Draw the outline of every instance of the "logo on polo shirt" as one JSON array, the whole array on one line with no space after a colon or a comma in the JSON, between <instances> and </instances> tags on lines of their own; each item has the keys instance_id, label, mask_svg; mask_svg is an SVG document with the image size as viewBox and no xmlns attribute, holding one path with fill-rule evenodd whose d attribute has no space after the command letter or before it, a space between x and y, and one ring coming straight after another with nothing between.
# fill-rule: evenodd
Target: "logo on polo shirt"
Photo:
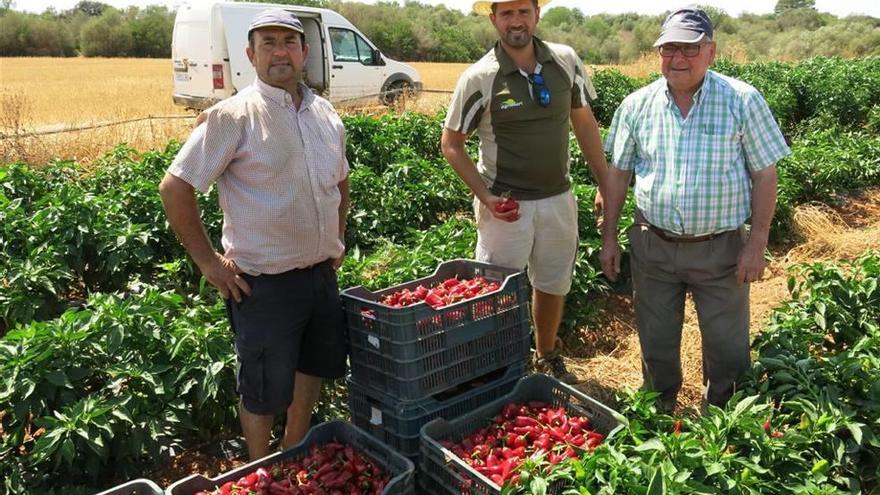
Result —
<instances>
[{"instance_id":1,"label":"logo on polo shirt","mask_svg":"<svg viewBox=\"0 0 880 495\"><path fill-rule=\"evenodd\" d=\"M503 110L507 110L507 109L519 107L523 105L523 102L519 102L515 100L512 98L508 98L500 103L500 108Z\"/></svg>"}]
</instances>

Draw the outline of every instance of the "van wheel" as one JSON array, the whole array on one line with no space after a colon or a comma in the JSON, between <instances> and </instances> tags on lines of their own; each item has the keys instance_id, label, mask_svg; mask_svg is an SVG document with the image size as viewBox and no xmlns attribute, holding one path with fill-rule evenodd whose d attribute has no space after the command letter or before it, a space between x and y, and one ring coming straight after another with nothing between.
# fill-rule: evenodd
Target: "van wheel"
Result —
<instances>
[{"instance_id":1,"label":"van wheel","mask_svg":"<svg viewBox=\"0 0 880 495\"><path fill-rule=\"evenodd\" d=\"M413 87L407 80L398 80L388 85L381 99L382 103L389 106L397 105L403 103L407 98L411 98L413 95Z\"/></svg>"}]
</instances>

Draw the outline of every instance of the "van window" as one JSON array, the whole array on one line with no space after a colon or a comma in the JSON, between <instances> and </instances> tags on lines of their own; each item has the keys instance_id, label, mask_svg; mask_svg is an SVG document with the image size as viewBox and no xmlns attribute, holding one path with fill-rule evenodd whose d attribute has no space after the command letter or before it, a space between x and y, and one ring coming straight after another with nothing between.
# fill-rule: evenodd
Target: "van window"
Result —
<instances>
[{"instance_id":1,"label":"van window","mask_svg":"<svg viewBox=\"0 0 880 495\"><path fill-rule=\"evenodd\" d=\"M373 49L364 39L352 30L332 27L329 29L334 61L347 62L360 62L365 65L375 65L376 61L373 58Z\"/></svg>"}]
</instances>

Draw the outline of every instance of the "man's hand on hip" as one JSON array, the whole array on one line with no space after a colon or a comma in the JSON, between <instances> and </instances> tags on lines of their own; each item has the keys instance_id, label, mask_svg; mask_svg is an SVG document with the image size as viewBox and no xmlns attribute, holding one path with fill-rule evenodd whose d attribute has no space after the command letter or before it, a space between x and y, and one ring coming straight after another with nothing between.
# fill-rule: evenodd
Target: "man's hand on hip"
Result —
<instances>
[{"instance_id":1,"label":"man's hand on hip","mask_svg":"<svg viewBox=\"0 0 880 495\"><path fill-rule=\"evenodd\" d=\"M225 299L232 297L235 301L241 303L243 295L250 295L251 291L249 285L240 275L242 271L233 261L216 252L214 259L206 266L199 267L208 282L215 286Z\"/></svg>"},{"instance_id":2,"label":"man's hand on hip","mask_svg":"<svg viewBox=\"0 0 880 495\"><path fill-rule=\"evenodd\" d=\"M342 264L343 264L345 257L345 252L343 252L339 257L335 258L332 259L332 261L331 265L334 271L338 271Z\"/></svg>"},{"instance_id":3,"label":"man's hand on hip","mask_svg":"<svg viewBox=\"0 0 880 495\"><path fill-rule=\"evenodd\" d=\"M620 267L621 253L619 244L616 237L608 236L608 238L604 239L602 248L600 254L600 260L603 273L612 282L616 281L620 272Z\"/></svg>"},{"instance_id":4,"label":"man's hand on hip","mask_svg":"<svg viewBox=\"0 0 880 495\"><path fill-rule=\"evenodd\" d=\"M765 245L750 239L743 248L739 254L737 264L736 278L739 284L754 282L761 279L767 264L764 258L764 251Z\"/></svg>"}]
</instances>

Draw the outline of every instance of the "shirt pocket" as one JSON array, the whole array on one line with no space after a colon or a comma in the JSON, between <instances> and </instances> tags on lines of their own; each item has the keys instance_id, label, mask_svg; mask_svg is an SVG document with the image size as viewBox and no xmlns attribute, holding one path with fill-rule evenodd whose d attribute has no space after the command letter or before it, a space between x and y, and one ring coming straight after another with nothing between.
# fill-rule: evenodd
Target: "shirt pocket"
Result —
<instances>
[{"instance_id":1,"label":"shirt pocket","mask_svg":"<svg viewBox=\"0 0 880 495\"><path fill-rule=\"evenodd\" d=\"M740 138L738 133L723 134L703 134L699 136L698 155L701 161L705 165L714 170L725 170L733 166L738 163L741 151Z\"/></svg>"}]
</instances>

